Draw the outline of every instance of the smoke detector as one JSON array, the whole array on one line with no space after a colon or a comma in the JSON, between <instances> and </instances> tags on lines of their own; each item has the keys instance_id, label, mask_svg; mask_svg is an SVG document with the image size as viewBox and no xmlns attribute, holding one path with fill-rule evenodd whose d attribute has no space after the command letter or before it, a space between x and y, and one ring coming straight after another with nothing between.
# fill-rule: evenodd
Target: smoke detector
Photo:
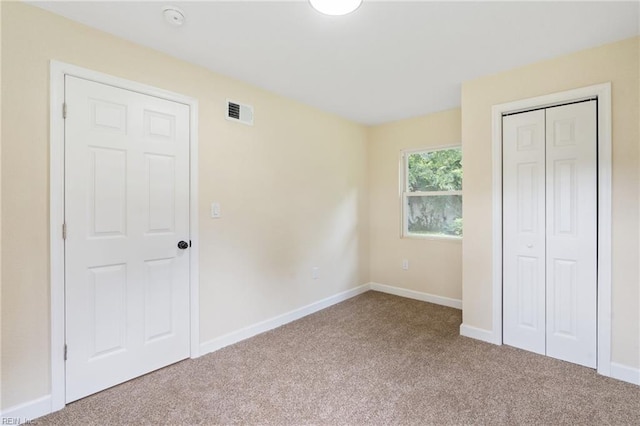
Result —
<instances>
[{"instance_id":1,"label":"smoke detector","mask_svg":"<svg viewBox=\"0 0 640 426\"><path fill-rule=\"evenodd\" d=\"M165 21L174 26L182 26L185 20L185 16L184 12L180 9L174 6L165 6L163 9L163 14Z\"/></svg>"}]
</instances>

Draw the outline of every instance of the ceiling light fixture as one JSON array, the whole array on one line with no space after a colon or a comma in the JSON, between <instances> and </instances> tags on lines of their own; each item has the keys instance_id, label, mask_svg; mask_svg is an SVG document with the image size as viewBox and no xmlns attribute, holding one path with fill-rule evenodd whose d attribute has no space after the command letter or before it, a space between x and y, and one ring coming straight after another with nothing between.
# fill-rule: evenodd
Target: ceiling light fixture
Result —
<instances>
[{"instance_id":1,"label":"ceiling light fixture","mask_svg":"<svg viewBox=\"0 0 640 426\"><path fill-rule=\"evenodd\" d=\"M323 14L335 16L344 15L348 14L356 10L361 4L363 0L309 0L312 7Z\"/></svg>"},{"instance_id":2,"label":"ceiling light fixture","mask_svg":"<svg viewBox=\"0 0 640 426\"><path fill-rule=\"evenodd\" d=\"M185 20L185 16L184 12L180 9L174 6L165 6L163 9L163 14L166 21L170 24L176 26L182 26Z\"/></svg>"}]
</instances>

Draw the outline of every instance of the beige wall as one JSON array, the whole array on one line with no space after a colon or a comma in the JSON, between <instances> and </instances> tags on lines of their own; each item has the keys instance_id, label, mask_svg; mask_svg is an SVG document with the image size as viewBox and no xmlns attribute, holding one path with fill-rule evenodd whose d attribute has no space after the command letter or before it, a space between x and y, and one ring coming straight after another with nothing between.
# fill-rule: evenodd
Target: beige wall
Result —
<instances>
[{"instance_id":1,"label":"beige wall","mask_svg":"<svg viewBox=\"0 0 640 426\"><path fill-rule=\"evenodd\" d=\"M1 410L49 394L48 136L49 60L54 59L191 96L200 100L200 176L201 342L208 340L369 281L373 281L457 299L464 293L464 323L491 330L491 105L607 81L613 81L614 182L613 361L638 367L639 320L638 242L640 213L638 207L640 89L638 67L640 52L637 38L465 83L462 92L462 108L369 129L78 24L24 4L3 2L1 16L2 64L1 195L1 317ZM464 163L464 243L399 239L398 158L399 150L462 142ZM223 119L226 97L255 105L256 125L248 128ZM208 218L210 201L221 202L223 219ZM309 268L319 265L321 280L312 281ZM401 271L400 260L410 259L410 271Z\"/></svg>"},{"instance_id":2,"label":"beige wall","mask_svg":"<svg viewBox=\"0 0 640 426\"><path fill-rule=\"evenodd\" d=\"M2 15L2 169L2 331L2 410L49 394L49 321L48 206L49 60L54 59L191 96L199 100L200 283L201 342L203 342L368 282L368 207L366 129L361 126L86 27L22 3L4 3ZM255 105L255 126L249 127L223 119L226 97ZM209 202L220 201L223 217L217 221L209 218ZM311 266L320 267L320 280L311 280Z\"/></svg>"},{"instance_id":3,"label":"beige wall","mask_svg":"<svg viewBox=\"0 0 640 426\"><path fill-rule=\"evenodd\" d=\"M640 333L638 317L639 305L638 236L639 228L638 189L639 133L638 123L639 103L638 38L584 51L464 83L462 87L462 133L464 166L463 324L487 330L492 330L492 182L491 105L612 81L613 143L612 246L613 253L612 270L612 361L634 367L640 366L639 340Z\"/></svg>"},{"instance_id":4,"label":"beige wall","mask_svg":"<svg viewBox=\"0 0 640 426\"><path fill-rule=\"evenodd\" d=\"M400 238L399 169L399 155L403 149L424 148L461 143L460 109L454 109L422 117L377 126L370 129L369 161L370 217L370 277L373 282L461 300L462 270L462 240L432 240L412 238ZM402 259L409 259L410 270L402 270Z\"/></svg>"}]
</instances>

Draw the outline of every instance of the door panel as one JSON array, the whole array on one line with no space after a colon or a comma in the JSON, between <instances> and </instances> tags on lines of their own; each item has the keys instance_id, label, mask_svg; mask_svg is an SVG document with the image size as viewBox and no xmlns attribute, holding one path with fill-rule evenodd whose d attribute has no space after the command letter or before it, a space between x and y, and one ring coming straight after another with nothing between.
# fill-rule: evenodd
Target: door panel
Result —
<instances>
[{"instance_id":1,"label":"door panel","mask_svg":"<svg viewBox=\"0 0 640 426\"><path fill-rule=\"evenodd\" d=\"M559 337L566 337L574 339L577 337L576 326L576 303L577 299L576 290L577 262L569 260L559 259L554 259L551 268L554 274L553 281L554 285L553 288L554 292L550 296L554 299L551 305L554 310L550 316L554 322L548 329L554 334Z\"/></svg>"},{"instance_id":2,"label":"door panel","mask_svg":"<svg viewBox=\"0 0 640 426\"><path fill-rule=\"evenodd\" d=\"M541 354L545 354L545 240L544 236L545 222L544 208L545 174L544 160L545 150L545 118L543 110L503 117L503 299L503 337L504 343Z\"/></svg>"},{"instance_id":3,"label":"door panel","mask_svg":"<svg viewBox=\"0 0 640 426\"><path fill-rule=\"evenodd\" d=\"M88 302L90 306L89 311L93 313L90 317L92 327L91 334L93 342L93 349L91 359L109 354L116 351L124 350L126 346L126 318L124 314L126 303L126 264L114 265L88 268L88 281L90 296Z\"/></svg>"},{"instance_id":4,"label":"door panel","mask_svg":"<svg viewBox=\"0 0 640 426\"><path fill-rule=\"evenodd\" d=\"M189 108L185 105L73 77L67 76L65 80L65 99L69 112L65 124L65 220L67 227L65 246L65 321L68 358L66 365L66 398L69 402L183 359L189 356L189 250L178 250L177 241L189 239Z\"/></svg>"},{"instance_id":5,"label":"door panel","mask_svg":"<svg viewBox=\"0 0 640 426\"><path fill-rule=\"evenodd\" d=\"M174 157L161 155L147 154L145 160L146 166L145 199L149 201L146 207L148 214L148 223L146 233L164 233L174 231L175 193L175 161Z\"/></svg>"},{"instance_id":6,"label":"door panel","mask_svg":"<svg viewBox=\"0 0 640 426\"><path fill-rule=\"evenodd\" d=\"M521 327L527 327L534 330L538 327L538 322L539 315L537 303L532 303L532 301L537 299L537 294L540 277L538 273L540 267L538 258L525 256L517 256L517 270L518 274L516 291L518 296L517 306L518 320L517 324Z\"/></svg>"},{"instance_id":7,"label":"door panel","mask_svg":"<svg viewBox=\"0 0 640 426\"><path fill-rule=\"evenodd\" d=\"M167 259L149 260L145 261L146 270L145 291L145 341L149 342L155 339L171 336L173 331L171 302L172 296L172 283L174 263L172 258Z\"/></svg>"},{"instance_id":8,"label":"door panel","mask_svg":"<svg viewBox=\"0 0 640 426\"><path fill-rule=\"evenodd\" d=\"M90 236L99 238L103 237L126 236L126 197L127 193L126 182L126 151L119 150L90 147L89 152L90 157L89 182L89 219L92 232Z\"/></svg>"},{"instance_id":9,"label":"door panel","mask_svg":"<svg viewBox=\"0 0 640 426\"><path fill-rule=\"evenodd\" d=\"M591 101L550 108L546 109L547 131L546 165L548 178L547 192L547 355L593 368L596 368L597 274L597 128L596 101Z\"/></svg>"}]
</instances>

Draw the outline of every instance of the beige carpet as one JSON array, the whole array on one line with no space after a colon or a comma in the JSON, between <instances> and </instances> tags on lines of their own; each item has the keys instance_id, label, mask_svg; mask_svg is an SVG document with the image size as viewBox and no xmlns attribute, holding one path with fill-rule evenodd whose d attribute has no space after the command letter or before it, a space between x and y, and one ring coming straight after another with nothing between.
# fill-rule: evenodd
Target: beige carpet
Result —
<instances>
[{"instance_id":1,"label":"beige carpet","mask_svg":"<svg viewBox=\"0 0 640 426\"><path fill-rule=\"evenodd\" d=\"M500 347L458 336L462 313L458 310L374 292L369 292L295 322L195 360L187 360L68 405L64 410L37 420L38 424L78 425L97 424L323 424L379 425L398 424L640 424L640 387L597 375L593 370L504 346Z\"/></svg>"}]
</instances>

